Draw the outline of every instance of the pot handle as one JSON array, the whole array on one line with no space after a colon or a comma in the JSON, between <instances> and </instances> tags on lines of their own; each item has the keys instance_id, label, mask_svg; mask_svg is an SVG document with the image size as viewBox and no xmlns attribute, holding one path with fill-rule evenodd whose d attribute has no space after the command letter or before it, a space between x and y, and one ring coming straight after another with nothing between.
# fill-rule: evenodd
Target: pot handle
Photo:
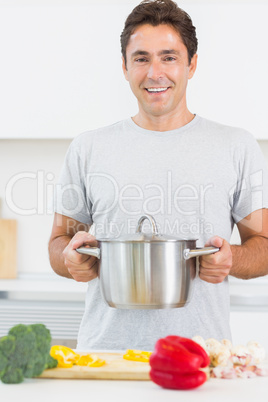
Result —
<instances>
[{"instance_id":1,"label":"pot handle","mask_svg":"<svg viewBox=\"0 0 268 402\"><path fill-rule=\"evenodd\" d=\"M201 256L203 255L207 255L215 253L221 249L214 247L205 247L203 248L194 249L192 250L188 249L184 249L183 255L185 260L187 260L193 257Z\"/></svg>"},{"instance_id":2,"label":"pot handle","mask_svg":"<svg viewBox=\"0 0 268 402\"><path fill-rule=\"evenodd\" d=\"M136 233L140 233L141 232L143 223L145 219L148 219L150 223L153 235L159 235L158 228L157 230L157 225L155 220L152 215L146 214L142 216L141 216L137 224L136 231Z\"/></svg>"},{"instance_id":3,"label":"pot handle","mask_svg":"<svg viewBox=\"0 0 268 402\"><path fill-rule=\"evenodd\" d=\"M88 255L93 256L99 259L100 259L100 248L96 247L79 247L81 248L77 248L76 250L78 253Z\"/></svg>"}]
</instances>

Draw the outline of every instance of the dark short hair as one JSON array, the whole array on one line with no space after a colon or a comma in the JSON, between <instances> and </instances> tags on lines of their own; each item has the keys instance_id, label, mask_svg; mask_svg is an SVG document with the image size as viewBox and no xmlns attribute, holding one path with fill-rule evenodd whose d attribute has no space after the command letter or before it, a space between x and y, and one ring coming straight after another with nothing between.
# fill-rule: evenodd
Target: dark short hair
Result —
<instances>
[{"instance_id":1,"label":"dark short hair","mask_svg":"<svg viewBox=\"0 0 268 402\"><path fill-rule=\"evenodd\" d=\"M171 26L179 33L182 40L187 49L189 65L193 56L197 51L198 41L196 35L196 29L192 22L191 17L183 10L172 0L143 0L139 5L134 8L127 18L122 32L120 37L121 43L121 52L126 64L126 49L130 39L130 37L138 27L145 24L149 24L153 26L157 26L161 24L166 24Z\"/></svg>"}]
</instances>

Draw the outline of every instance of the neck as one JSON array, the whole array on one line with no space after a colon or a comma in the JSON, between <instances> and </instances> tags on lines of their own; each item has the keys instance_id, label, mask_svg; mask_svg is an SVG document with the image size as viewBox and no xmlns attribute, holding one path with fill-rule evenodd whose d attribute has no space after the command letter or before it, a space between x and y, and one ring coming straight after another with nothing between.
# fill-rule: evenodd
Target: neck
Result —
<instances>
[{"instance_id":1,"label":"neck","mask_svg":"<svg viewBox=\"0 0 268 402\"><path fill-rule=\"evenodd\" d=\"M157 116L148 115L141 110L139 110L138 114L132 118L135 123L142 128L149 130L156 131L168 131L176 129L184 126L193 120L194 116L186 107L186 110L165 115Z\"/></svg>"}]
</instances>

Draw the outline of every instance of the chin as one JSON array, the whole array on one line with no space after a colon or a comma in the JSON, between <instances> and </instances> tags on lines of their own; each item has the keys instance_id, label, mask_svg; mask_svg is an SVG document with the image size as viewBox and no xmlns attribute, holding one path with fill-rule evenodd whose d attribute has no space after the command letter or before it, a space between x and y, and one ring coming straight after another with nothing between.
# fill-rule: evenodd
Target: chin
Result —
<instances>
[{"instance_id":1,"label":"chin","mask_svg":"<svg viewBox=\"0 0 268 402\"><path fill-rule=\"evenodd\" d=\"M168 114L169 112L169 110L165 110L164 108L159 109L159 108L157 109L151 109L149 112L152 116L157 117Z\"/></svg>"}]
</instances>

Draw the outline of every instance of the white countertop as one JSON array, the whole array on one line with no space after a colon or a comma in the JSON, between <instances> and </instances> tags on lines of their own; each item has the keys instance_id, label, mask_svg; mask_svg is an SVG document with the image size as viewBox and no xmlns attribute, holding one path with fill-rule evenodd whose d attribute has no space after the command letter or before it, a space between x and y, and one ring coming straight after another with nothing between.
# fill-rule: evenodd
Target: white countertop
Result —
<instances>
[{"instance_id":1,"label":"white countertop","mask_svg":"<svg viewBox=\"0 0 268 402\"><path fill-rule=\"evenodd\" d=\"M26 401L26 397L31 402L35 400L39 402L76 402L80 401L91 402L159 402L234 402L251 402L255 401L260 402L267 402L268 398L268 377L259 377L247 379L219 379L211 378L203 385L193 390L184 391L164 389L151 381L107 380L75 379L25 379L23 383L19 384L4 384L0 382L0 395L3 400L7 397L8 402ZM115 352L122 353L122 350L99 350L91 352L97 353L104 352ZM265 359L261 366L268 368L268 359ZM80 354L85 351L73 349Z\"/></svg>"},{"instance_id":2,"label":"white countertop","mask_svg":"<svg viewBox=\"0 0 268 402\"><path fill-rule=\"evenodd\" d=\"M26 379L23 383L14 385L8 385L0 383L0 391L1 399L11 402L23 401L54 402L84 401L97 402L140 402L144 401L149 402L211 402L231 402L236 401L250 402L254 401L263 402L267 402L268 394L268 377L257 377L250 379L237 379L233 380L221 379L210 379L200 387L193 390L183 391L163 389L154 383L150 381L80 380L31 379Z\"/></svg>"}]
</instances>

